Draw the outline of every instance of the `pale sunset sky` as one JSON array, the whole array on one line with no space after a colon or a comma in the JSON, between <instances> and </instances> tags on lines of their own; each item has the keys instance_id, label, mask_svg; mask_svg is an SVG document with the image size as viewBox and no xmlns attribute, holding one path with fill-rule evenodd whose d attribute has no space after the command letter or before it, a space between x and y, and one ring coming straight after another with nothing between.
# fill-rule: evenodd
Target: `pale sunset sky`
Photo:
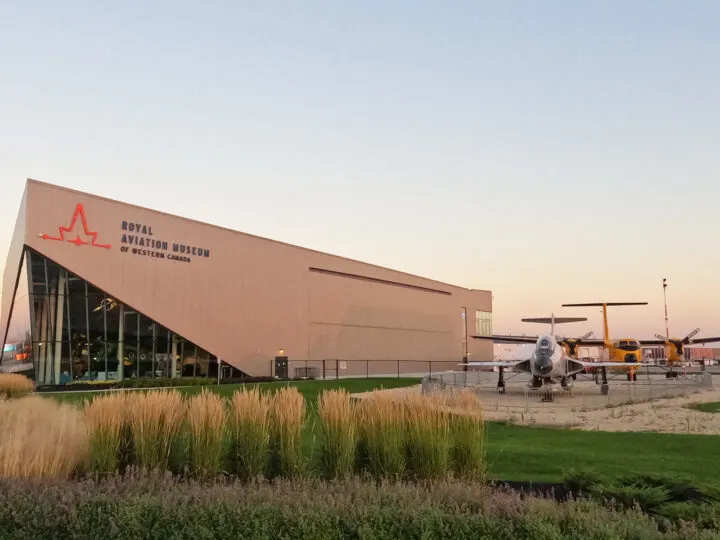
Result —
<instances>
[{"instance_id":1,"label":"pale sunset sky","mask_svg":"<svg viewBox=\"0 0 720 540\"><path fill-rule=\"evenodd\" d=\"M720 335L717 236L720 193L720 2L713 1L409 1L323 2L311 1L105 2L6 0L0 4L0 252L7 253L25 181L29 177L175 214L468 287L493 290L495 333L537 333L545 328L519 322L522 316L588 316L590 322L559 328L563 334L602 333L599 310L560 308L562 302L647 301L649 306L612 308L610 333L646 338L665 331L661 279L667 276L670 334L683 336L697 326L703 336Z\"/></svg>"}]
</instances>

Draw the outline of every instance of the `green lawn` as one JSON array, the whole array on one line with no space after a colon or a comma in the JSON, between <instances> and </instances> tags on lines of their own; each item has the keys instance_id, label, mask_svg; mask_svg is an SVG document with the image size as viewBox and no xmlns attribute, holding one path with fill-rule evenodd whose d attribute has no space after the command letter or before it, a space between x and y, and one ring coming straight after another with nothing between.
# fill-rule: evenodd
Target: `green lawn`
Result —
<instances>
[{"instance_id":1,"label":"green lawn","mask_svg":"<svg viewBox=\"0 0 720 540\"><path fill-rule=\"evenodd\" d=\"M569 470L591 470L610 478L617 478L634 474L659 474L684 477L696 483L705 484L720 484L720 462L717 458L720 441L720 436L704 435L584 431L515 426L499 423L489 423L487 432L488 463L492 479L543 482L561 481Z\"/></svg>"},{"instance_id":2,"label":"green lawn","mask_svg":"<svg viewBox=\"0 0 720 540\"><path fill-rule=\"evenodd\" d=\"M704 412L715 413L720 413L720 402L710 402L706 403L698 403L690 405L691 408Z\"/></svg>"},{"instance_id":3,"label":"green lawn","mask_svg":"<svg viewBox=\"0 0 720 540\"><path fill-rule=\"evenodd\" d=\"M178 391L186 395L193 395L199 393L203 387L229 398L236 390L258 386L262 389L272 390L287 386L297 387L300 393L305 397L309 404L314 406L321 391L330 389L345 388L351 393L365 392L382 388L389 389L420 384L421 378L374 378L370 379L349 379L281 382L261 383L210 385L204 386L176 387ZM43 395L65 402L81 402L86 399L90 399L107 391L79 391L77 392L67 392L49 393ZM153 388L134 390L122 390L132 392L153 390Z\"/></svg>"},{"instance_id":4,"label":"green lawn","mask_svg":"<svg viewBox=\"0 0 720 540\"><path fill-rule=\"evenodd\" d=\"M720 437L708 435L600 432L516 426L490 421L487 428L488 463L491 479L543 482L560 482L571 471L592 470L611 479L615 479L637 473L660 474L683 477L694 483L703 484L720 483L720 460L716 459L720 445ZM326 381L308 381L284 383L260 383L260 388L275 389L288 384L297 387L308 401L308 427L304 440L305 451L312 455L319 435L314 408L319 394L323 389L344 388L353 393L383 388L393 388L420 384L420 378L386 378L382 379L350 379ZM47 395L59 400L79 402L86 398L95 396L100 392L78 392ZM206 387L228 397L243 385L223 385ZM698 406L701 410L720 412L720 403L709 403ZM177 389L188 395L199 393L202 387L196 386Z\"/></svg>"}]
</instances>

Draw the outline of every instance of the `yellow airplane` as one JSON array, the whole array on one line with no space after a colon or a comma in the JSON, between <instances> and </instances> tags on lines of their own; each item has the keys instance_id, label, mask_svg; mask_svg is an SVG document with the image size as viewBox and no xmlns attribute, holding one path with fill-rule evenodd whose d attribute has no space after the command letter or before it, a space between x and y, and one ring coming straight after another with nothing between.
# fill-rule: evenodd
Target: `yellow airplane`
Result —
<instances>
[{"instance_id":1,"label":"yellow airplane","mask_svg":"<svg viewBox=\"0 0 720 540\"><path fill-rule=\"evenodd\" d=\"M715 337L692 339L701 331L697 327L684 338L667 337L660 334L655 334L656 340L643 340L641 343L648 346L655 345L660 345L664 346L665 356L669 369L666 373L666 378L674 378L678 376L677 372L673 370L673 366L686 361L684 354L685 345L694 344L701 344L713 342L720 342L720 337Z\"/></svg>"},{"instance_id":2,"label":"yellow airplane","mask_svg":"<svg viewBox=\"0 0 720 540\"><path fill-rule=\"evenodd\" d=\"M637 367L623 367L623 363L629 363L636 364L642 362L642 347L643 343L639 339L626 337L614 340L610 338L607 314L607 306L647 305L647 302L600 302L596 303L588 303L562 304L563 307L603 307L603 340L592 340L583 342L587 345L603 347L607 352L607 361L617 363L619 368L624 369L628 369L627 374L628 381L637 381Z\"/></svg>"},{"instance_id":3,"label":"yellow airplane","mask_svg":"<svg viewBox=\"0 0 720 540\"><path fill-rule=\"evenodd\" d=\"M647 302L618 302L616 303L599 303L563 304L563 307L579 307L602 306L603 310L603 323L604 333L602 342L584 341L588 345L599 345L608 350L608 361L619 363L618 367L622 367L622 363L642 363L642 346L664 346L667 363L670 369L666 373L667 378L677 377L677 373L671 367L684 361L684 345L716 342L720 342L720 337L714 337L693 339L700 331L699 327L683 338L671 338L656 334L656 340L642 340L634 338L623 338L611 340L609 336L607 313L607 306L640 305L647 305ZM628 372L628 380L637 381L636 367L631 367Z\"/></svg>"}]
</instances>

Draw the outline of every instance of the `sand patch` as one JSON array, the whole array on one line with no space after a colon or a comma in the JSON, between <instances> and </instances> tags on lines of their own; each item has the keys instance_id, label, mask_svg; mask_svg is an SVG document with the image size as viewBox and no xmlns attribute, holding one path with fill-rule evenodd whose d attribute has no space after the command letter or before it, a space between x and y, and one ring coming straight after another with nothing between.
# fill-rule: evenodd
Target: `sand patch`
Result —
<instances>
[{"instance_id":1,"label":"sand patch","mask_svg":"<svg viewBox=\"0 0 720 540\"><path fill-rule=\"evenodd\" d=\"M483 416L488 420L497 421L508 421L519 425L565 427L570 429L593 430L618 432L623 431L707 434L712 435L720 435L720 413L708 413L689 408L693 403L720 402L720 390L702 390L683 396L654 399L645 403L625 404L591 410L584 410L563 406L557 403L536 404L525 407L503 406L501 399L494 403L482 403ZM402 399L405 395L413 393L421 394L422 389L421 385L409 387L381 390L365 393L353 394L353 397L364 398L381 393Z\"/></svg>"}]
</instances>

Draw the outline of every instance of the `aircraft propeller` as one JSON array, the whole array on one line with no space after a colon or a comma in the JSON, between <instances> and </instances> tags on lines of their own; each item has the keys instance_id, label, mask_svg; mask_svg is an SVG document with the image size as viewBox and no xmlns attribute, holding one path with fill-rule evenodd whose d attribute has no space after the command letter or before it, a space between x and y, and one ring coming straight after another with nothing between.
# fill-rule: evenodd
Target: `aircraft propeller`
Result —
<instances>
[{"instance_id":1,"label":"aircraft propeller","mask_svg":"<svg viewBox=\"0 0 720 540\"><path fill-rule=\"evenodd\" d=\"M668 338L660 334L656 334L655 337L659 339L667 342L675 346L679 355L683 350L683 346L691 343L692 338L700 332L700 328L696 328L685 337L681 339L673 338Z\"/></svg>"},{"instance_id":2,"label":"aircraft propeller","mask_svg":"<svg viewBox=\"0 0 720 540\"><path fill-rule=\"evenodd\" d=\"M583 342L583 340L587 339L593 335L592 330L584 335L578 338L571 338L563 337L559 339L560 343L568 346L570 356L574 356L576 348Z\"/></svg>"}]
</instances>

